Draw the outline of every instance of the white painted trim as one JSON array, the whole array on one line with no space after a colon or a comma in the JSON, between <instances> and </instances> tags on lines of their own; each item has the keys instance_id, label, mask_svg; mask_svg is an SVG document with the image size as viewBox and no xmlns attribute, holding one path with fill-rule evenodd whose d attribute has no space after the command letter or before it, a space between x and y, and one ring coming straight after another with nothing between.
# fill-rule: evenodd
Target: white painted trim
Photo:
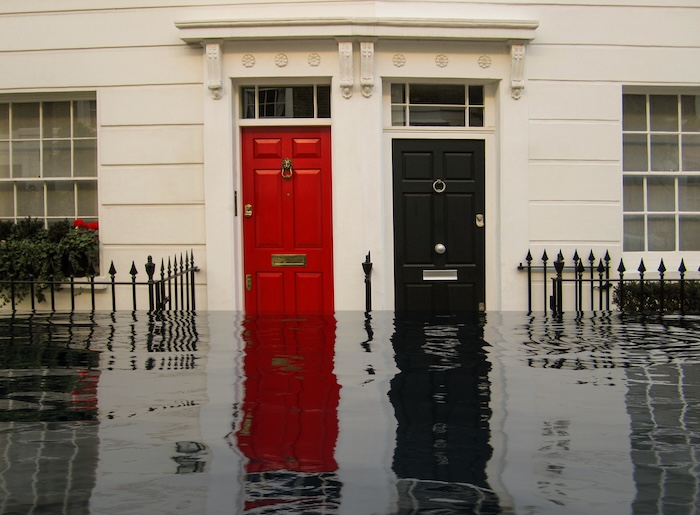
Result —
<instances>
[{"instance_id":1,"label":"white painted trim","mask_svg":"<svg viewBox=\"0 0 700 515\"><path fill-rule=\"evenodd\" d=\"M393 18L321 18L291 19L210 20L199 20L175 22L183 41L193 44L212 39L231 40L260 39L263 33L265 40L282 39L353 37L367 36L380 38L403 39L439 39L491 41L528 42L534 39L539 22L534 20L441 19Z\"/></svg>"}]
</instances>

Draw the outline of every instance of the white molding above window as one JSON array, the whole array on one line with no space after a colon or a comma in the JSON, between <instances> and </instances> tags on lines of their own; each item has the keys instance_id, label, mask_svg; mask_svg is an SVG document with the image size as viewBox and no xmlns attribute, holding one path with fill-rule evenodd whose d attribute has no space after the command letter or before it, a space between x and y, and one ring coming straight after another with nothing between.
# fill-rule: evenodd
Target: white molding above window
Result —
<instances>
[{"instance_id":1,"label":"white molding above window","mask_svg":"<svg viewBox=\"0 0 700 515\"><path fill-rule=\"evenodd\" d=\"M191 44L199 44L206 40L302 39L317 38L360 37L372 37L390 39L452 40L464 40L498 42L515 42L526 43L534 39L539 22L534 20L438 19L393 18L309 18L301 19L202 20L182 21L174 23L180 31L181 40Z\"/></svg>"}]
</instances>

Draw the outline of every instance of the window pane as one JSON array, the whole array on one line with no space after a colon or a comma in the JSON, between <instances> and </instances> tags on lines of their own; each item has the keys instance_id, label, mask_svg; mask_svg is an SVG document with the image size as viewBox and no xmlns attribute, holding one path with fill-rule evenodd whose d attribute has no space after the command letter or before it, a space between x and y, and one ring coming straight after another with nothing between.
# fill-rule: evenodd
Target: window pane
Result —
<instances>
[{"instance_id":1,"label":"window pane","mask_svg":"<svg viewBox=\"0 0 700 515\"><path fill-rule=\"evenodd\" d=\"M644 210L644 201L643 178L639 177L624 177L623 182L623 211L628 212L636 211L643 212Z\"/></svg>"},{"instance_id":2,"label":"window pane","mask_svg":"<svg viewBox=\"0 0 700 515\"><path fill-rule=\"evenodd\" d=\"M700 135L696 135L684 134L682 137L682 155L683 171L700 171Z\"/></svg>"},{"instance_id":3,"label":"window pane","mask_svg":"<svg viewBox=\"0 0 700 515\"><path fill-rule=\"evenodd\" d=\"M700 212L700 177L696 176L691 177L678 177L679 197L679 211L696 211Z\"/></svg>"},{"instance_id":4,"label":"window pane","mask_svg":"<svg viewBox=\"0 0 700 515\"><path fill-rule=\"evenodd\" d=\"M314 95L312 86L306 86L304 87L296 87L290 88L292 91L293 102L292 109L292 114L294 118L314 118Z\"/></svg>"},{"instance_id":5,"label":"window pane","mask_svg":"<svg viewBox=\"0 0 700 515\"><path fill-rule=\"evenodd\" d=\"M644 221L643 216L640 215L624 216L624 232L623 251L644 251Z\"/></svg>"},{"instance_id":6,"label":"window pane","mask_svg":"<svg viewBox=\"0 0 700 515\"><path fill-rule=\"evenodd\" d=\"M484 127L484 107L469 107L469 127Z\"/></svg>"},{"instance_id":7,"label":"window pane","mask_svg":"<svg viewBox=\"0 0 700 515\"><path fill-rule=\"evenodd\" d=\"M6 183L0 183L0 217L14 217L14 202L13 185L10 183L4 182Z\"/></svg>"},{"instance_id":8,"label":"window pane","mask_svg":"<svg viewBox=\"0 0 700 515\"><path fill-rule=\"evenodd\" d=\"M679 245L681 251L700 251L700 217L696 216L681 216L679 220L679 236L680 240Z\"/></svg>"},{"instance_id":9,"label":"window pane","mask_svg":"<svg viewBox=\"0 0 700 515\"><path fill-rule=\"evenodd\" d=\"M73 101L74 113L74 137L96 137L97 133L96 112L96 101Z\"/></svg>"},{"instance_id":10,"label":"window pane","mask_svg":"<svg viewBox=\"0 0 700 515\"><path fill-rule=\"evenodd\" d=\"M255 119L255 87L241 87L241 117L244 119Z\"/></svg>"},{"instance_id":11,"label":"window pane","mask_svg":"<svg viewBox=\"0 0 700 515\"><path fill-rule=\"evenodd\" d=\"M648 251L671 251L675 250L675 219L671 216L648 216Z\"/></svg>"},{"instance_id":12,"label":"window pane","mask_svg":"<svg viewBox=\"0 0 700 515\"><path fill-rule=\"evenodd\" d=\"M409 125L414 126L465 126L465 109L461 107L457 108L442 107L425 107L411 106L409 114Z\"/></svg>"},{"instance_id":13,"label":"window pane","mask_svg":"<svg viewBox=\"0 0 700 515\"><path fill-rule=\"evenodd\" d=\"M405 84L391 84L391 104L402 104L406 103L405 88Z\"/></svg>"},{"instance_id":14,"label":"window pane","mask_svg":"<svg viewBox=\"0 0 700 515\"><path fill-rule=\"evenodd\" d=\"M10 178L10 164L9 143L5 142L0 142L0 178Z\"/></svg>"},{"instance_id":15,"label":"window pane","mask_svg":"<svg viewBox=\"0 0 700 515\"><path fill-rule=\"evenodd\" d=\"M392 106L392 126L406 126L405 111L406 107L402 106Z\"/></svg>"},{"instance_id":16,"label":"window pane","mask_svg":"<svg viewBox=\"0 0 700 515\"><path fill-rule=\"evenodd\" d=\"M97 177L97 155L96 140L78 140L74 142L74 176L79 177Z\"/></svg>"},{"instance_id":17,"label":"window pane","mask_svg":"<svg viewBox=\"0 0 700 515\"><path fill-rule=\"evenodd\" d=\"M646 110L646 95L623 95L623 130L628 131L647 131Z\"/></svg>"},{"instance_id":18,"label":"window pane","mask_svg":"<svg viewBox=\"0 0 700 515\"><path fill-rule=\"evenodd\" d=\"M67 140L61 141L53 140L43 142L43 177L71 177L71 143Z\"/></svg>"},{"instance_id":19,"label":"window pane","mask_svg":"<svg viewBox=\"0 0 700 515\"><path fill-rule=\"evenodd\" d=\"M52 181L47 183L47 216L59 216L67 218L75 218L74 208L75 204L73 182L63 181Z\"/></svg>"},{"instance_id":20,"label":"window pane","mask_svg":"<svg viewBox=\"0 0 700 515\"><path fill-rule=\"evenodd\" d=\"M16 183L17 191L17 217L23 217L29 216L38 217L44 217L44 200L43 183L34 181L27 183Z\"/></svg>"},{"instance_id":21,"label":"window pane","mask_svg":"<svg viewBox=\"0 0 700 515\"><path fill-rule=\"evenodd\" d=\"M651 177L647 179L647 211L675 211L675 178L670 178Z\"/></svg>"},{"instance_id":22,"label":"window pane","mask_svg":"<svg viewBox=\"0 0 700 515\"><path fill-rule=\"evenodd\" d=\"M258 92L259 98L259 118L264 118L285 117L285 96L286 88L270 87L260 88Z\"/></svg>"},{"instance_id":23,"label":"window pane","mask_svg":"<svg viewBox=\"0 0 700 515\"><path fill-rule=\"evenodd\" d=\"M647 138L646 134L625 134L623 137L623 171L649 171L648 165Z\"/></svg>"},{"instance_id":24,"label":"window pane","mask_svg":"<svg viewBox=\"0 0 700 515\"><path fill-rule=\"evenodd\" d=\"M692 95L683 95L681 98L681 109L682 115L681 130L687 132L700 132L700 95L690 96Z\"/></svg>"},{"instance_id":25,"label":"window pane","mask_svg":"<svg viewBox=\"0 0 700 515\"><path fill-rule=\"evenodd\" d=\"M465 105L466 101L464 85L442 85L420 84L411 84L409 88L410 104L431 104L454 105Z\"/></svg>"},{"instance_id":26,"label":"window pane","mask_svg":"<svg viewBox=\"0 0 700 515\"><path fill-rule=\"evenodd\" d=\"M12 137L15 139L34 139L39 138L40 133L39 128L39 103L16 103L12 105Z\"/></svg>"},{"instance_id":27,"label":"window pane","mask_svg":"<svg viewBox=\"0 0 700 515\"><path fill-rule=\"evenodd\" d=\"M44 138L71 138L70 125L70 102L43 102L43 134Z\"/></svg>"},{"instance_id":28,"label":"window pane","mask_svg":"<svg viewBox=\"0 0 700 515\"><path fill-rule=\"evenodd\" d=\"M97 217L97 183L94 181L82 181L77 183L78 196L77 209L77 216L81 218L93 217Z\"/></svg>"},{"instance_id":29,"label":"window pane","mask_svg":"<svg viewBox=\"0 0 700 515\"><path fill-rule=\"evenodd\" d=\"M0 139L9 139L9 104L0 104Z\"/></svg>"},{"instance_id":30,"label":"window pane","mask_svg":"<svg viewBox=\"0 0 700 515\"><path fill-rule=\"evenodd\" d=\"M331 86L316 86L317 98L317 118L331 118L330 88Z\"/></svg>"},{"instance_id":31,"label":"window pane","mask_svg":"<svg viewBox=\"0 0 700 515\"><path fill-rule=\"evenodd\" d=\"M675 95L652 95L649 97L650 107L650 126L652 131L678 131L678 97Z\"/></svg>"},{"instance_id":32,"label":"window pane","mask_svg":"<svg viewBox=\"0 0 700 515\"><path fill-rule=\"evenodd\" d=\"M40 177L40 158L39 141L31 141L29 142L16 142L13 144L12 159L12 176L18 178Z\"/></svg>"},{"instance_id":33,"label":"window pane","mask_svg":"<svg viewBox=\"0 0 700 515\"><path fill-rule=\"evenodd\" d=\"M469 104L475 106L484 106L484 99L483 86L469 86L468 90L469 100Z\"/></svg>"},{"instance_id":34,"label":"window pane","mask_svg":"<svg viewBox=\"0 0 700 515\"><path fill-rule=\"evenodd\" d=\"M651 171L679 171L678 135L661 135L651 134Z\"/></svg>"}]
</instances>

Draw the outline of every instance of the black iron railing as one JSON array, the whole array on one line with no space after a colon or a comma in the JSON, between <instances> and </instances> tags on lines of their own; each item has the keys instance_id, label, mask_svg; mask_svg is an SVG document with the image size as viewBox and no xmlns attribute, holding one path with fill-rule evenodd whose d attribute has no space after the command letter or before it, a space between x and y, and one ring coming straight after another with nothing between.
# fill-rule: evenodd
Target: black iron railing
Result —
<instances>
[{"instance_id":1,"label":"black iron railing","mask_svg":"<svg viewBox=\"0 0 700 515\"><path fill-rule=\"evenodd\" d=\"M117 281L117 271L112 261L108 270L109 280L99 280L94 275L78 278L73 276L63 280L54 280L53 277L45 278L16 279L12 278L0 280L0 287L6 292L7 304L15 311L19 300L25 295L19 294L23 289L30 300L31 310L37 310L39 303L54 312L57 307L56 297L64 292L70 292L70 310L75 311L76 292L89 291L92 311L96 310L96 293L105 289L109 290L112 312L118 309L118 291L123 297L125 289L130 291L130 308L135 311L139 308L137 291L148 288L148 311L182 310L194 311L196 307L195 282L195 275L199 270L194 261L193 251L178 257L168 258L167 266L165 260L161 260L159 272L152 256L148 256L144 269L148 280L142 281L136 280L139 273L134 261L129 272L130 281ZM45 299L46 304L37 301L37 297Z\"/></svg>"},{"instance_id":2,"label":"black iron railing","mask_svg":"<svg viewBox=\"0 0 700 515\"><path fill-rule=\"evenodd\" d=\"M567 261L560 250L555 260L551 260L545 249L538 265L529 251L524 264L520 262L518 269L527 272L527 297L528 311L532 313L536 286L542 287L543 312L551 311L555 314L563 314L565 309L580 312L587 310L610 310L613 303L618 310L629 312L687 313L700 311L700 278L688 277L685 262L682 258L676 276L669 278L663 258L657 268L658 277L648 277L646 266L642 258L637 269L637 277L628 277L624 261L620 259L616 277L611 277L612 270L610 253L606 251L603 258L596 258L592 250L584 260L576 250L571 260Z\"/></svg>"}]
</instances>

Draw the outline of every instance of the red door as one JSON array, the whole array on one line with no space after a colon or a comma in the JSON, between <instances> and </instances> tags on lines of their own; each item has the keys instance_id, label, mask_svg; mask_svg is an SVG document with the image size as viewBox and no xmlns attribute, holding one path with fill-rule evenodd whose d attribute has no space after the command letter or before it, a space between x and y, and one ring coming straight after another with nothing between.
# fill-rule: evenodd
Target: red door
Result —
<instances>
[{"instance_id":1,"label":"red door","mask_svg":"<svg viewBox=\"0 0 700 515\"><path fill-rule=\"evenodd\" d=\"M248 314L284 314L333 313L333 305L331 178L330 127L274 127L270 128L243 128L242 136L245 309Z\"/></svg>"}]
</instances>

